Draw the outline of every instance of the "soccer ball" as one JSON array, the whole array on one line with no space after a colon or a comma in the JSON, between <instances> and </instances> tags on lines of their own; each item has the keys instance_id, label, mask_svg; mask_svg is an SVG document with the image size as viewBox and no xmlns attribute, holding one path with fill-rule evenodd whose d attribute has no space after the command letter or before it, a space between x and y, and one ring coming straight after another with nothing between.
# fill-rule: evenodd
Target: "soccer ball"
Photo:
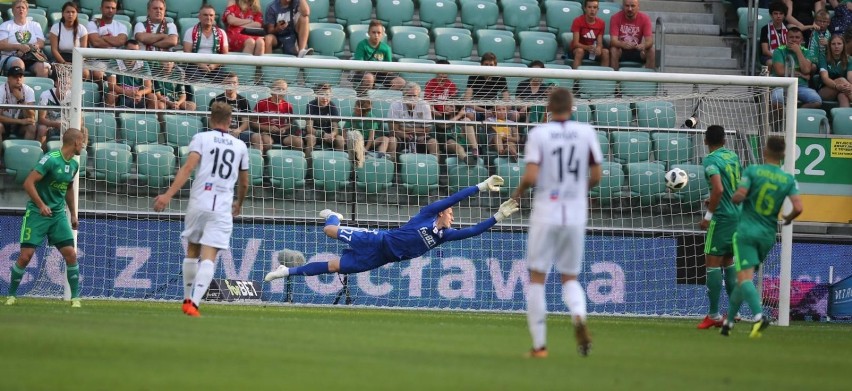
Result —
<instances>
[{"instance_id":1,"label":"soccer ball","mask_svg":"<svg viewBox=\"0 0 852 391\"><path fill-rule=\"evenodd\" d=\"M687 185L688 181L688 174L683 170L679 168L673 168L665 174L667 188L674 192L678 191L682 189Z\"/></svg>"}]
</instances>

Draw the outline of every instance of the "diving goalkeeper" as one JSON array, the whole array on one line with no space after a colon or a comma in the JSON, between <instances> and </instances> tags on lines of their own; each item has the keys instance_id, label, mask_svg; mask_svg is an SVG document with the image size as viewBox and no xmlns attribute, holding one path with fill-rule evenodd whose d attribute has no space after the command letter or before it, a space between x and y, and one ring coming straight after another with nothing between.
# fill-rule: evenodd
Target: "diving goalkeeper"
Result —
<instances>
[{"instance_id":1,"label":"diving goalkeeper","mask_svg":"<svg viewBox=\"0 0 852 391\"><path fill-rule=\"evenodd\" d=\"M327 209L320 212L320 216L326 219L324 233L331 238L339 240L350 245L343 252L339 259L326 262L313 262L297 267L289 268L283 265L265 276L266 282L292 275L310 276L330 273L353 274L378 268L386 264L416 258L445 242L465 239L483 233L518 210L518 204L511 199L501 204L497 212L491 217L471 227L456 230L450 227L454 221L452 206L480 191L498 191L504 182L501 177L494 175L482 182L422 208L419 213L401 227L385 231L371 230L340 226L342 215Z\"/></svg>"}]
</instances>

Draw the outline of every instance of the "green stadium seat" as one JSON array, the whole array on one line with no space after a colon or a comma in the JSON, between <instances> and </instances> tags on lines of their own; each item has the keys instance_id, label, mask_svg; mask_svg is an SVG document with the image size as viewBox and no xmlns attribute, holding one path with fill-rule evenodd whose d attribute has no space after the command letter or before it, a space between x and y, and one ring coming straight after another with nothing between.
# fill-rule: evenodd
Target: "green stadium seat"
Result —
<instances>
[{"instance_id":1,"label":"green stadium seat","mask_svg":"<svg viewBox=\"0 0 852 391\"><path fill-rule=\"evenodd\" d=\"M371 0L338 0L334 2L335 16L335 21L345 26L359 25L362 24L367 25L371 21L373 6ZM355 46L351 46L351 51L354 51Z\"/></svg>"},{"instance_id":2,"label":"green stadium seat","mask_svg":"<svg viewBox=\"0 0 852 391\"><path fill-rule=\"evenodd\" d=\"M196 104L196 111L210 111L209 107L210 101L220 94L224 93L224 89L217 87L193 87L194 91L194 100Z\"/></svg>"},{"instance_id":3,"label":"green stadium seat","mask_svg":"<svg viewBox=\"0 0 852 391\"><path fill-rule=\"evenodd\" d=\"M434 31L435 28L446 27L451 27L455 25L459 10L454 0L421 0L419 3L419 16L421 25Z\"/></svg>"},{"instance_id":4,"label":"green stadium seat","mask_svg":"<svg viewBox=\"0 0 852 391\"><path fill-rule=\"evenodd\" d=\"M131 150L130 146L126 144L117 142L97 142L99 143L94 143L90 146L93 156L97 156L98 152L104 150L117 150L130 152Z\"/></svg>"},{"instance_id":5,"label":"green stadium seat","mask_svg":"<svg viewBox=\"0 0 852 391\"><path fill-rule=\"evenodd\" d=\"M522 31L517 34L521 38L520 47L521 60L524 64L528 64L536 60L538 60L546 64L556 61L556 52L560 45L556 41L556 35L537 31Z\"/></svg>"},{"instance_id":6,"label":"green stadium seat","mask_svg":"<svg viewBox=\"0 0 852 391\"><path fill-rule=\"evenodd\" d=\"M613 162L603 162L601 165L602 173L601 180L598 185L590 190L590 195L593 200L597 200L601 206L607 206L612 205L613 201L619 199L622 195L622 187L624 183L624 175L621 164Z\"/></svg>"},{"instance_id":7,"label":"green stadium seat","mask_svg":"<svg viewBox=\"0 0 852 391\"><path fill-rule=\"evenodd\" d=\"M173 18L179 19L180 18L191 18L193 17L197 19L200 8L205 0L181 0L174 2L169 2L167 9L167 15ZM216 10L217 15L221 15L225 10ZM147 15L147 8L146 11L141 15ZM123 2L128 4L128 1ZM148 2L140 1L146 3Z\"/></svg>"},{"instance_id":8,"label":"green stadium seat","mask_svg":"<svg viewBox=\"0 0 852 391\"><path fill-rule=\"evenodd\" d=\"M244 96L248 102L250 107L254 109L259 101L270 97L270 93L256 90L252 90L250 91L240 91L240 94Z\"/></svg>"},{"instance_id":9,"label":"green stadium seat","mask_svg":"<svg viewBox=\"0 0 852 391\"><path fill-rule=\"evenodd\" d=\"M168 187L173 179L176 171L175 162L175 154L171 151L145 151L137 154L136 165L138 179L146 184L150 187L159 189Z\"/></svg>"},{"instance_id":10,"label":"green stadium seat","mask_svg":"<svg viewBox=\"0 0 852 391\"><path fill-rule=\"evenodd\" d=\"M503 22L507 29L514 31L515 35L519 36L519 32L538 30L541 18L541 11L537 3L525 1L511 0L506 0L502 2L503 6Z\"/></svg>"},{"instance_id":11,"label":"green stadium seat","mask_svg":"<svg viewBox=\"0 0 852 391\"><path fill-rule=\"evenodd\" d=\"M588 123L592 123L592 108L588 105L578 105L573 107L572 112L572 120L579 122Z\"/></svg>"},{"instance_id":12,"label":"green stadium seat","mask_svg":"<svg viewBox=\"0 0 852 391\"><path fill-rule=\"evenodd\" d=\"M202 130L203 126L199 117L180 114L167 114L163 116L164 118L165 126L166 144L178 147L182 146L189 145L193 135Z\"/></svg>"},{"instance_id":13,"label":"green stadium seat","mask_svg":"<svg viewBox=\"0 0 852 391\"><path fill-rule=\"evenodd\" d=\"M306 86L312 86L324 83L328 83L332 85L339 85L343 71L339 69L304 68L304 77ZM312 55L305 58L318 59L325 59L338 60L338 57L330 56Z\"/></svg>"},{"instance_id":14,"label":"green stadium seat","mask_svg":"<svg viewBox=\"0 0 852 391\"><path fill-rule=\"evenodd\" d=\"M261 73L260 84L268 85L275 80L282 79L288 82L288 84L293 84L297 81L300 69L296 67L263 66L261 68ZM264 56L286 57L295 58L295 56L280 54L274 53L276 54L265 54Z\"/></svg>"},{"instance_id":15,"label":"green stadium seat","mask_svg":"<svg viewBox=\"0 0 852 391\"><path fill-rule=\"evenodd\" d=\"M132 148L133 152L137 154L148 152L158 152L163 153L170 152L174 153L174 148L170 146L161 144L138 144Z\"/></svg>"},{"instance_id":16,"label":"green stadium seat","mask_svg":"<svg viewBox=\"0 0 852 391\"><path fill-rule=\"evenodd\" d=\"M514 60L516 45L514 37L510 34L507 35L505 31L495 30L480 30L476 32L478 38L477 45L477 52L480 56L487 52L491 52L495 54L498 63Z\"/></svg>"},{"instance_id":17,"label":"green stadium seat","mask_svg":"<svg viewBox=\"0 0 852 391\"><path fill-rule=\"evenodd\" d=\"M393 184L395 172L395 166L393 162L383 158L377 159L371 158L367 158L363 167L356 169L356 184L357 188L371 195L382 194Z\"/></svg>"},{"instance_id":18,"label":"green stadium seat","mask_svg":"<svg viewBox=\"0 0 852 391\"><path fill-rule=\"evenodd\" d=\"M118 123L123 132L125 142L132 147L139 144L154 144L158 143L160 130L160 124L155 114L129 113L119 113Z\"/></svg>"},{"instance_id":19,"label":"green stadium seat","mask_svg":"<svg viewBox=\"0 0 852 391\"><path fill-rule=\"evenodd\" d=\"M64 143L60 140L50 140L52 141L47 141L46 146L46 147L48 151L60 150L63 144ZM35 141L33 140L27 140L30 141Z\"/></svg>"},{"instance_id":20,"label":"green stadium seat","mask_svg":"<svg viewBox=\"0 0 852 391\"><path fill-rule=\"evenodd\" d=\"M132 155L130 150L106 148L98 148L94 154L94 177L98 180L104 180L108 183L113 184L117 184L126 183L129 176L132 164Z\"/></svg>"},{"instance_id":21,"label":"green stadium seat","mask_svg":"<svg viewBox=\"0 0 852 391\"><path fill-rule=\"evenodd\" d=\"M390 113L390 107L393 102L396 101L402 100L402 91L386 90L369 90L367 93L369 98L372 102L372 116L379 118L388 118Z\"/></svg>"},{"instance_id":22,"label":"green stadium seat","mask_svg":"<svg viewBox=\"0 0 852 391\"><path fill-rule=\"evenodd\" d=\"M636 102L637 114L637 122L639 127L646 128L674 128L676 123L676 113L672 102L659 101L655 102Z\"/></svg>"},{"instance_id":23,"label":"green stadium seat","mask_svg":"<svg viewBox=\"0 0 852 391\"><path fill-rule=\"evenodd\" d=\"M449 172L459 165L462 164L457 157L447 157L445 160L446 171ZM478 157L475 164L478 165L484 165L484 161L482 157ZM496 165L498 160L506 158L496 158L493 163Z\"/></svg>"},{"instance_id":24,"label":"green stadium seat","mask_svg":"<svg viewBox=\"0 0 852 391\"><path fill-rule=\"evenodd\" d=\"M653 162L634 162L626 165L631 198L638 200L640 206L649 206L658 202L666 192L665 169L662 164Z\"/></svg>"},{"instance_id":25,"label":"green stadium seat","mask_svg":"<svg viewBox=\"0 0 852 391\"><path fill-rule=\"evenodd\" d=\"M510 92L510 94L514 94L517 89L520 82L528 78L525 77L514 77L508 76L504 78L506 78L507 82L507 86ZM505 62L503 63L498 63L499 68L500 67L528 68L525 64L510 62Z\"/></svg>"},{"instance_id":26,"label":"green stadium seat","mask_svg":"<svg viewBox=\"0 0 852 391\"><path fill-rule=\"evenodd\" d=\"M313 48L316 54L328 56L338 56L342 55L345 49L346 34L341 30L330 28L312 28L309 35L308 46ZM313 15L313 9L311 14Z\"/></svg>"},{"instance_id":27,"label":"green stadium seat","mask_svg":"<svg viewBox=\"0 0 852 391\"><path fill-rule=\"evenodd\" d=\"M471 58L473 47L473 39L469 31L465 29L449 28L435 28L433 31L435 38L435 53L437 58L448 60L467 60Z\"/></svg>"},{"instance_id":28,"label":"green stadium seat","mask_svg":"<svg viewBox=\"0 0 852 391\"><path fill-rule=\"evenodd\" d=\"M179 18L176 24L179 30L179 40L181 47L183 43L183 37L185 37L186 32L193 28L201 21L196 17L194 18ZM132 30L129 30L128 33L132 33Z\"/></svg>"},{"instance_id":29,"label":"green stadium seat","mask_svg":"<svg viewBox=\"0 0 852 391\"><path fill-rule=\"evenodd\" d=\"M385 27L389 27L407 25L411 25L412 23L415 11L415 6L413 0L376 0L376 4L375 8L376 12L376 19L382 22Z\"/></svg>"},{"instance_id":30,"label":"green stadium seat","mask_svg":"<svg viewBox=\"0 0 852 391\"><path fill-rule=\"evenodd\" d=\"M745 40L749 38L747 34L750 22L748 18L748 8L744 7L739 7L736 11L738 19L738 29L741 39ZM771 16L768 9L762 8L757 8L758 14L758 21L755 34L759 34L762 28L771 22Z\"/></svg>"},{"instance_id":31,"label":"green stadium seat","mask_svg":"<svg viewBox=\"0 0 852 391\"><path fill-rule=\"evenodd\" d=\"M832 124L832 134L841 135L852 135L852 108L835 108L831 110Z\"/></svg>"},{"instance_id":32,"label":"green stadium seat","mask_svg":"<svg viewBox=\"0 0 852 391\"><path fill-rule=\"evenodd\" d=\"M123 1L122 7L120 12L133 18L142 16L143 17L147 15L147 1L130 1ZM129 33L133 31L132 29L128 31Z\"/></svg>"},{"instance_id":33,"label":"green stadium seat","mask_svg":"<svg viewBox=\"0 0 852 391\"><path fill-rule=\"evenodd\" d=\"M403 79L413 81L417 81L425 87L425 81L429 80L436 75L432 73L406 72L400 72L399 74ZM412 63L431 64L435 64L435 61L424 59L402 58L398 60L401 63Z\"/></svg>"},{"instance_id":34,"label":"green stadium seat","mask_svg":"<svg viewBox=\"0 0 852 391\"><path fill-rule=\"evenodd\" d=\"M582 79L578 81L579 93L580 97L585 98L608 98L615 95L616 81ZM581 66L578 70L609 71L613 71L613 68L609 67L593 66Z\"/></svg>"},{"instance_id":35,"label":"green stadium seat","mask_svg":"<svg viewBox=\"0 0 852 391\"><path fill-rule=\"evenodd\" d=\"M502 160L498 163L495 159L496 175L501 176L504 180L504 185L501 187L500 192L504 197L510 195L518 186L525 171L525 164L520 162L513 162L506 160Z\"/></svg>"},{"instance_id":36,"label":"green stadium seat","mask_svg":"<svg viewBox=\"0 0 852 391\"><path fill-rule=\"evenodd\" d=\"M101 0L80 0L79 3L81 9L80 12L86 14L95 16L99 16L101 14L92 15L100 11Z\"/></svg>"},{"instance_id":37,"label":"green stadium seat","mask_svg":"<svg viewBox=\"0 0 852 391\"><path fill-rule=\"evenodd\" d=\"M702 165L688 164L675 164L671 168L679 168L685 171L689 179L686 186L674 194L681 202L693 205L700 205L709 197L710 187L706 180L704 173L704 168Z\"/></svg>"},{"instance_id":38,"label":"green stadium seat","mask_svg":"<svg viewBox=\"0 0 852 391\"><path fill-rule=\"evenodd\" d=\"M611 17L622 9L622 5L620 3L608 2L599 2L599 11L597 16L602 19L605 23L605 34L609 34L610 21Z\"/></svg>"},{"instance_id":39,"label":"green stadium seat","mask_svg":"<svg viewBox=\"0 0 852 391\"><path fill-rule=\"evenodd\" d=\"M829 123L825 112L821 109L799 109L797 112L797 134L829 134Z\"/></svg>"},{"instance_id":40,"label":"green stadium seat","mask_svg":"<svg viewBox=\"0 0 852 391\"><path fill-rule=\"evenodd\" d=\"M47 15L37 14L33 14L29 13L27 18L32 20L32 21L37 23L41 26L42 30L44 36L47 37L49 32L49 21Z\"/></svg>"},{"instance_id":41,"label":"green stadium seat","mask_svg":"<svg viewBox=\"0 0 852 391\"><path fill-rule=\"evenodd\" d=\"M316 150L311 153L312 159L312 171L315 185L318 189L332 191L337 191L344 188L348 182L351 172L351 163L346 153L338 151L328 151Z\"/></svg>"},{"instance_id":42,"label":"green stadium seat","mask_svg":"<svg viewBox=\"0 0 852 391\"><path fill-rule=\"evenodd\" d=\"M95 107L100 106L102 102L102 98L99 86L93 82L82 82L82 91L83 95L82 100L82 107Z\"/></svg>"},{"instance_id":43,"label":"green stadium seat","mask_svg":"<svg viewBox=\"0 0 852 391\"><path fill-rule=\"evenodd\" d=\"M54 83L52 79L44 77L35 77L31 76L25 78L25 84L29 86L33 89L35 98L38 103L40 97L43 92L48 91L54 87Z\"/></svg>"},{"instance_id":44,"label":"green stadium seat","mask_svg":"<svg viewBox=\"0 0 852 391\"><path fill-rule=\"evenodd\" d=\"M658 83L654 82L628 81L621 81L621 91L624 96L656 96L658 93ZM627 67L623 67L618 70L621 72L654 72L654 70L642 67L637 68Z\"/></svg>"},{"instance_id":45,"label":"green stadium seat","mask_svg":"<svg viewBox=\"0 0 852 391\"><path fill-rule=\"evenodd\" d=\"M249 159L249 181L250 185L255 186L263 186L264 164L264 159L261 151L257 149L250 148L248 149Z\"/></svg>"},{"instance_id":46,"label":"green stadium seat","mask_svg":"<svg viewBox=\"0 0 852 391\"><path fill-rule=\"evenodd\" d=\"M449 79L455 83L459 92L460 96L463 95L467 87L468 75L459 75L451 74L448 75ZM451 65L455 65L480 66L479 62L460 60L451 60L450 63Z\"/></svg>"},{"instance_id":47,"label":"green stadium seat","mask_svg":"<svg viewBox=\"0 0 852 391\"><path fill-rule=\"evenodd\" d=\"M613 160L620 163L631 163L648 161L650 157L651 143L649 134L645 132L635 131L612 131L611 137L613 152Z\"/></svg>"},{"instance_id":48,"label":"green stadium seat","mask_svg":"<svg viewBox=\"0 0 852 391\"><path fill-rule=\"evenodd\" d=\"M256 77L257 69L256 65L229 64L223 66L226 73L231 72L237 75L240 84L245 85L254 85ZM249 54L240 52L234 52L227 55L232 56L249 56Z\"/></svg>"},{"instance_id":49,"label":"green stadium seat","mask_svg":"<svg viewBox=\"0 0 852 391\"><path fill-rule=\"evenodd\" d=\"M596 131L596 136L602 152L602 154L605 160L608 160L610 149L609 139L606 132L600 131Z\"/></svg>"},{"instance_id":50,"label":"green stadium seat","mask_svg":"<svg viewBox=\"0 0 852 391\"><path fill-rule=\"evenodd\" d=\"M465 188L476 185L490 175L487 168L482 165L475 165L459 164L452 168L452 170L448 170L448 181L450 192L454 193Z\"/></svg>"},{"instance_id":51,"label":"green stadium seat","mask_svg":"<svg viewBox=\"0 0 852 391\"><path fill-rule=\"evenodd\" d=\"M307 163L303 153L299 151L275 149L267 151L268 161L267 169L271 179L271 183L275 188L289 192L295 189L304 187L307 170Z\"/></svg>"},{"instance_id":52,"label":"green stadium seat","mask_svg":"<svg viewBox=\"0 0 852 391\"><path fill-rule=\"evenodd\" d=\"M424 59L428 57L430 45L430 37L428 32L413 31L399 32L392 37L391 44L394 58L419 58Z\"/></svg>"},{"instance_id":53,"label":"green stadium seat","mask_svg":"<svg viewBox=\"0 0 852 391\"><path fill-rule=\"evenodd\" d=\"M693 158L693 148L690 134L686 133L653 133L652 136L655 160L664 164L667 168L675 164L692 162Z\"/></svg>"},{"instance_id":54,"label":"green stadium seat","mask_svg":"<svg viewBox=\"0 0 852 391\"><path fill-rule=\"evenodd\" d=\"M336 96L336 94L332 93L333 96L332 101L337 107L339 111L340 116L345 117L349 117L353 116L353 112L355 104L358 98L351 96Z\"/></svg>"},{"instance_id":55,"label":"green stadium seat","mask_svg":"<svg viewBox=\"0 0 852 391\"><path fill-rule=\"evenodd\" d=\"M32 140L5 140L2 144L4 152L4 162L6 169L6 173L14 177L15 183L22 184L26 179L32 169L38 162L43 155L40 142Z\"/></svg>"},{"instance_id":56,"label":"green stadium seat","mask_svg":"<svg viewBox=\"0 0 852 391\"><path fill-rule=\"evenodd\" d=\"M312 24L316 22L327 22L330 11L330 0L307 0L307 3L310 9L310 13L309 20Z\"/></svg>"},{"instance_id":57,"label":"green stadium seat","mask_svg":"<svg viewBox=\"0 0 852 391\"><path fill-rule=\"evenodd\" d=\"M89 136L89 144L101 142L113 141L117 139L117 134L118 128L116 118L112 112L83 112L83 125L87 128Z\"/></svg>"},{"instance_id":58,"label":"green stadium seat","mask_svg":"<svg viewBox=\"0 0 852 391\"><path fill-rule=\"evenodd\" d=\"M401 185L409 194L418 195L427 195L432 191L438 189L439 170L438 161L436 156L427 154L412 154L408 153L399 155L400 169Z\"/></svg>"},{"instance_id":59,"label":"green stadium seat","mask_svg":"<svg viewBox=\"0 0 852 391\"><path fill-rule=\"evenodd\" d=\"M564 33L570 33L572 24L575 18L584 14L582 6L578 3L571 1L551 1L546 3L545 8L545 18L548 31L557 35L557 38ZM561 43L564 46L570 43L570 41Z\"/></svg>"},{"instance_id":60,"label":"green stadium seat","mask_svg":"<svg viewBox=\"0 0 852 391\"><path fill-rule=\"evenodd\" d=\"M598 127L630 127L632 120L632 111L628 103L609 103L605 104L598 104L594 105L594 109L595 125Z\"/></svg>"},{"instance_id":61,"label":"green stadium seat","mask_svg":"<svg viewBox=\"0 0 852 391\"><path fill-rule=\"evenodd\" d=\"M492 29L497 26L500 10L496 3L480 0L472 0L470 1L465 1L461 3L461 22L463 26L471 31L475 31L487 29Z\"/></svg>"},{"instance_id":62,"label":"green stadium seat","mask_svg":"<svg viewBox=\"0 0 852 391\"><path fill-rule=\"evenodd\" d=\"M313 90L309 88L299 87L289 87L286 96L286 100L293 106L293 114L299 114L301 115L306 114L307 104L315 98Z\"/></svg>"}]
</instances>

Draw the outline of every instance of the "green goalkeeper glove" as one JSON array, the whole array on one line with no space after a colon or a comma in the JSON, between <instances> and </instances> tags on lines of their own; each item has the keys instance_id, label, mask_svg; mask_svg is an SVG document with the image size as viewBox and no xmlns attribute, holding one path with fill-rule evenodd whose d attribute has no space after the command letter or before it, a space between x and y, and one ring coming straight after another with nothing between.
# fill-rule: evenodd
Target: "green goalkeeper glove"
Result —
<instances>
[{"instance_id":1,"label":"green goalkeeper glove","mask_svg":"<svg viewBox=\"0 0 852 391\"><path fill-rule=\"evenodd\" d=\"M498 223L507 217L511 216L511 215L519 210L519 206L517 202L513 199L509 199L501 204L499 208L497 213L495 213L494 217Z\"/></svg>"},{"instance_id":2,"label":"green goalkeeper glove","mask_svg":"<svg viewBox=\"0 0 852 391\"><path fill-rule=\"evenodd\" d=\"M477 185L480 191L499 191L504 182L503 178L497 175L493 175Z\"/></svg>"}]
</instances>

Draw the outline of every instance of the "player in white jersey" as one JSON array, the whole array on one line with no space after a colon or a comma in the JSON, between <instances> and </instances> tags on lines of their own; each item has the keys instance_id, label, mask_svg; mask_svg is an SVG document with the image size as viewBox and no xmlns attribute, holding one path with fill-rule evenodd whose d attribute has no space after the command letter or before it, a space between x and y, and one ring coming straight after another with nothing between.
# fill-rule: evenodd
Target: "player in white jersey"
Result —
<instances>
[{"instance_id":1,"label":"player in white jersey","mask_svg":"<svg viewBox=\"0 0 852 391\"><path fill-rule=\"evenodd\" d=\"M534 345L528 356L535 358L547 358L546 341L546 319L545 283L547 275L553 264L561 274L563 301L571 311L579 353L583 356L587 355L592 344L586 324L586 296L577 278L582 268L589 189L597 185L601 178L602 153L594 129L588 124L571 121L573 99L570 91L559 87L549 95L548 110L552 115L552 121L538 126L530 131L525 148L526 170L513 197L518 202L529 187L535 187L528 237L527 264L530 274L527 297L527 312L528 324Z\"/></svg>"},{"instance_id":2,"label":"player in white jersey","mask_svg":"<svg viewBox=\"0 0 852 391\"><path fill-rule=\"evenodd\" d=\"M239 215L243 201L248 191L248 151L244 142L230 135L228 130L232 115L232 107L224 102L216 102L211 107L210 130L194 135L189 145L190 152L185 163L178 172L172 184L166 192L156 197L154 201L154 210L159 212L166 208L174 194L181 189L195 168L199 166L191 187L189 205L186 213L184 230L180 236L189 242L182 268L184 290L183 313L195 317L200 316L198 305L210 285L215 271L215 260L219 250L229 248L234 218ZM234 197L234 186L239 181L236 201Z\"/></svg>"}]
</instances>

